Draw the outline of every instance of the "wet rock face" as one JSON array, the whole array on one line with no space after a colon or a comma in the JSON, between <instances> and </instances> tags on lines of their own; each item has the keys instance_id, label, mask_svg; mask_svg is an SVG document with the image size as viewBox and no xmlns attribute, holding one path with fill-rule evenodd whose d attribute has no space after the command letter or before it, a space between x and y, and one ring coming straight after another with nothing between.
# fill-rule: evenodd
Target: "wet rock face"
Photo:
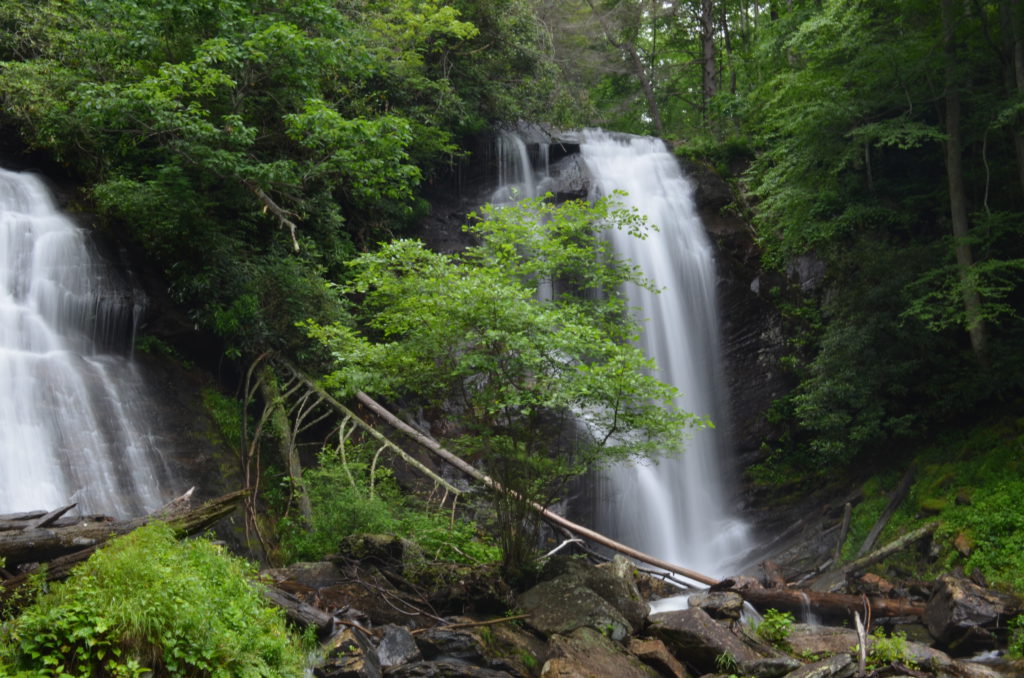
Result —
<instances>
[{"instance_id":1,"label":"wet rock face","mask_svg":"<svg viewBox=\"0 0 1024 678\"><path fill-rule=\"evenodd\" d=\"M1022 611L1021 601L1011 596L984 588L965 578L952 575L944 575L937 580L937 585L926 607L923 619L930 633L940 644L959 654L971 653L979 650L995 647L997 640L995 632L1009 619Z\"/></svg>"},{"instance_id":2,"label":"wet rock face","mask_svg":"<svg viewBox=\"0 0 1024 678\"><path fill-rule=\"evenodd\" d=\"M772 289L788 284L784 276L763 271L760 265L761 252L754 240L752 228L731 206L735 199L729 185L712 170L696 163L683 161L683 170L694 185L694 199L703 223L715 245L718 270L718 288L724 359L729 383L734 441L737 446L740 463L746 465L757 459L761 440L772 438L775 434L763 415L774 400L788 392L794 385L791 378L780 367L780 358L787 352L781 317L769 295Z\"/></svg>"}]
</instances>

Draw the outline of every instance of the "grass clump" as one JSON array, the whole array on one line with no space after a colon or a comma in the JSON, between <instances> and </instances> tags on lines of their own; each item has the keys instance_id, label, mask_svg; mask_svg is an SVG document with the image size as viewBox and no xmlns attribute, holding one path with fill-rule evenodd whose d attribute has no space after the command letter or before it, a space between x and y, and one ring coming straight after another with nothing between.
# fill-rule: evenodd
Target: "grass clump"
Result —
<instances>
[{"instance_id":1,"label":"grass clump","mask_svg":"<svg viewBox=\"0 0 1024 678\"><path fill-rule=\"evenodd\" d=\"M0 639L0 676L7 670L18 676L51 676L65 678L144 676L196 677L302 677L305 658L300 642L287 631L282 613L265 602L252 579L256 572L250 563L225 553L220 547L204 539L178 542L169 526L156 522L112 541L77 569L66 582L53 586L4 627Z\"/></svg>"}]
</instances>

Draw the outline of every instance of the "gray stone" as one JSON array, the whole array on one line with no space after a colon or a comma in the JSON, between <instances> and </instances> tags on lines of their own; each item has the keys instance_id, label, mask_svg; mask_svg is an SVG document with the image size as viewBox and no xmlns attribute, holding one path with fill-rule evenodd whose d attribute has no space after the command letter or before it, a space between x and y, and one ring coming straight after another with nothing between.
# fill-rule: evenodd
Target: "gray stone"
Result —
<instances>
[{"instance_id":1,"label":"gray stone","mask_svg":"<svg viewBox=\"0 0 1024 678\"><path fill-rule=\"evenodd\" d=\"M716 622L705 612L699 609L689 609L656 614L651 616L650 633L664 642L676 656L685 657L686 661L705 674L716 669L716 660L723 655L730 655L737 663L759 659L761 656L734 633L724 626Z\"/></svg>"},{"instance_id":2,"label":"gray stone","mask_svg":"<svg viewBox=\"0 0 1024 678\"><path fill-rule=\"evenodd\" d=\"M811 653L816 654L829 654L850 653L859 642L856 631L850 628L832 627L802 624L793 624L787 641L795 654Z\"/></svg>"},{"instance_id":3,"label":"gray stone","mask_svg":"<svg viewBox=\"0 0 1024 678\"><path fill-rule=\"evenodd\" d=\"M647 639L631 638L628 644L628 650L643 662L657 671L660 675L675 678L687 678L687 672L679 660L673 656L661 640L653 639Z\"/></svg>"},{"instance_id":4,"label":"gray stone","mask_svg":"<svg viewBox=\"0 0 1024 678\"><path fill-rule=\"evenodd\" d=\"M595 676L606 676L618 678L658 678L658 672L627 652L622 647L591 628L579 628L569 636L553 635L549 642L549 658L542 667L541 678L589 678Z\"/></svg>"},{"instance_id":5,"label":"gray stone","mask_svg":"<svg viewBox=\"0 0 1024 678\"><path fill-rule=\"evenodd\" d=\"M387 675L391 678L513 678L511 674L503 671L480 667L466 662L450 659L443 660L415 662L390 669Z\"/></svg>"},{"instance_id":6,"label":"gray stone","mask_svg":"<svg viewBox=\"0 0 1024 678\"><path fill-rule=\"evenodd\" d=\"M618 641L625 639L631 631L631 624L616 608L573 576L566 574L537 585L524 593L518 599L517 604L528 616L525 623L545 635L566 634L583 627L591 627Z\"/></svg>"},{"instance_id":7,"label":"gray stone","mask_svg":"<svg viewBox=\"0 0 1024 678\"><path fill-rule=\"evenodd\" d=\"M739 671L743 676L753 678L777 678L795 671L803 666L802 662L790 657L770 657L761 659L740 662L738 665Z\"/></svg>"},{"instance_id":8,"label":"gray stone","mask_svg":"<svg viewBox=\"0 0 1024 678\"><path fill-rule=\"evenodd\" d=\"M413 662L422 658L415 640L410 631L405 627L393 625L387 625L385 629L377 648L377 654L382 667L387 668Z\"/></svg>"},{"instance_id":9,"label":"gray stone","mask_svg":"<svg viewBox=\"0 0 1024 678\"><path fill-rule=\"evenodd\" d=\"M687 599L691 607L698 607L708 613L712 618L717 619L739 620L742 612L744 601L741 595L733 591L716 591L712 592L704 592L692 595Z\"/></svg>"},{"instance_id":10,"label":"gray stone","mask_svg":"<svg viewBox=\"0 0 1024 678\"><path fill-rule=\"evenodd\" d=\"M479 664L485 663L485 648L479 638L472 632L454 629L432 628L419 633L414 637L416 644L425 658L432 660L436 658L453 658Z\"/></svg>"},{"instance_id":11,"label":"gray stone","mask_svg":"<svg viewBox=\"0 0 1024 678\"><path fill-rule=\"evenodd\" d=\"M795 671L788 674L788 678L847 678L853 675L857 667L850 655L845 653L836 655L820 661L805 665Z\"/></svg>"},{"instance_id":12,"label":"gray stone","mask_svg":"<svg viewBox=\"0 0 1024 678\"><path fill-rule=\"evenodd\" d=\"M637 632L645 626L648 612L648 608L639 591L633 576L636 566L621 556L605 566L593 566L583 561L569 557L551 559L544 569L545 578L551 579L560 576L570 576L577 579L582 585L592 590L621 613L629 623L633 632Z\"/></svg>"},{"instance_id":13,"label":"gray stone","mask_svg":"<svg viewBox=\"0 0 1024 678\"><path fill-rule=\"evenodd\" d=\"M989 633L979 633L979 629L994 629L999 622L1017 614L1021 610L1020 601L1011 596L986 589L965 578L945 574L937 580L935 590L926 607L923 619L933 637L941 644L966 652L992 646L996 639Z\"/></svg>"},{"instance_id":14,"label":"gray stone","mask_svg":"<svg viewBox=\"0 0 1024 678\"><path fill-rule=\"evenodd\" d=\"M370 639L357 628L346 628L334 637L331 642L331 648L324 662L313 671L315 678L382 678L381 666Z\"/></svg>"}]
</instances>

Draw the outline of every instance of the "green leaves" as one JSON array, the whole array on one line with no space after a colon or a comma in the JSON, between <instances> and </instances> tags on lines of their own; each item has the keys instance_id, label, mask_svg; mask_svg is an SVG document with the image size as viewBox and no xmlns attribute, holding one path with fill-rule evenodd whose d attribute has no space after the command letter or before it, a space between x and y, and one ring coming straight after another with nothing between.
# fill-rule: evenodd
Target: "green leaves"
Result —
<instances>
[{"instance_id":1,"label":"green leaves","mask_svg":"<svg viewBox=\"0 0 1024 678\"><path fill-rule=\"evenodd\" d=\"M250 564L230 556L209 541L201 539L178 543L168 526L155 523L113 540L76 570L67 582L57 584L3 629L0 645L0 668L9 660L14 668L48 676L139 676L152 671L170 676L218 675L231 676L301 676L305 662L302 649L288 633L282 613L264 601L252 579L256 573Z\"/></svg>"},{"instance_id":2,"label":"green leaves","mask_svg":"<svg viewBox=\"0 0 1024 678\"><path fill-rule=\"evenodd\" d=\"M557 206L537 200L502 209L489 208L467 228L480 238L480 245L457 255L433 253L415 240L394 240L352 261L352 278L345 291L359 300L358 327L305 325L331 351L336 366L329 383L347 391L362 389L396 398L412 398L429 407L455 435L454 447L477 458L505 486L519 492L520 502L497 498L507 560L523 558L522 545L533 546L526 533L519 533L530 500L546 505L558 494L567 479L597 464L637 456L656 456L678 450L685 427L695 419L671 406L674 389L649 376L654 367L629 340L640 331L618 293L625 281L651 287L632 264L616 259L599 233L615 227L642 235L644 224L638 216L607 199L593 206L579 200ZM576 291L541 299L537 291L554 281Z\"/></svg>"}]
</instances>

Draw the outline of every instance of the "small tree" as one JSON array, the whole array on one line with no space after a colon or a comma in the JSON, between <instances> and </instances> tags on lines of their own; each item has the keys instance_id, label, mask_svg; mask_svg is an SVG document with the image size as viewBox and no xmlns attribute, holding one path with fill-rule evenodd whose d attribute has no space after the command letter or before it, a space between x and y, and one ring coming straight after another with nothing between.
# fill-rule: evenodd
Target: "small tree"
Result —
<instances>
[{"instance_id":1,"label":"small tree","mask_svg":"<svg viewBox=\"0 0 1024 678\"><path fill-rule=\"evenodd\" d=\"M564 488L567 480L599 464L678 450L685 427L695 421L693 416L676 410L671 403L676 390L653 377L655 366L632 344L640 325L629 313L619 289L626 283L653 287L632 264L616 258L599 232L616 227L643 237L644 219L606 199L593 205L577 200L557 206L538 199L501 209L489 207L466 228L480 238L480 244L456 255L434 253L412 240L395 240L352 261L353 279L344 290L358 300L360 328L311 326L311 332L332 349L336 364L331 384L349 392L357 389L424 402L452 435L451 446L480 463L509 493L494 493L500 540L507 570L515 574L526 564L536 543L536 523L530 503L549 504ZM572 291L542 300L537 291L556 281Z\"/></svg>"}]
</instances>

